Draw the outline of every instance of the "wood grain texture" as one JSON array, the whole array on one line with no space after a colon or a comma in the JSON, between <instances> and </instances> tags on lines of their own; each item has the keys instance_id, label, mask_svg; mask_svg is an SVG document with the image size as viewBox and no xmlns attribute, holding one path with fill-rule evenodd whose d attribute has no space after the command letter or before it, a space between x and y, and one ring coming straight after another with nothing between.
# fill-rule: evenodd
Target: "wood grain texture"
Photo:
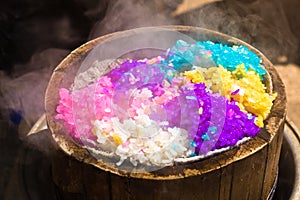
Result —
<instances>
[{"instance_id":1,"label":"wood grain texture","mask_svg":"<svg viewBox=\"0 0 300 200\"><path fill-rule=\"evenodd\" d=\"M82 177L82 181L85 197L87 199L92 200L96 200L100 198L101 196L101 200L109 200L111 195L110 181L110 177L109 173L101 170L99 170L95 167L90 165L83 165Z\"/></svg>"},{"instance_id":2,"label":"wood grain texture","mask_svg":"<svg viewBox=\"0 0 300 200\"><path fill-rule=\"evenodd\" d=\"M232 186L230 194L230 199L238 200L239 199L260 199L261 195L261 189L263 186L264 174L265 168L266 162L265 164L267 152L265 148L259 152L249 157L244 160L234 163L233 167L232 176Z\"/></svg>"},{"instance_id":3,"label":"wood grain texture","mask_svg":"<svg viewBox=\"0 0 300 200\"><path fill-rule=\"evenodd\" d=\"M233 165L229 165L221 169L221 173L220 186L219 197L217 197L221 200L229 200L231 197L231 191L233 175Z\"/></svg>"},{"instance_id":4,"label":"wood grain texture","mask_svg":"<svg viewBox=\"0 0 300 200\"><path fill-rule=\"evenodd\" d=\"M275 181L277 173L278 173L278 165L280 154L281 147L283 136L283 132L284 125L282 124L279 129L278 134L274 137L273 141L269 144L267 148L268 152L268 156L266 162L266 167L264 177L264 184L262 190L262 198L265 199L267 198L272 187Z\"/></svg>"}]
</instances>

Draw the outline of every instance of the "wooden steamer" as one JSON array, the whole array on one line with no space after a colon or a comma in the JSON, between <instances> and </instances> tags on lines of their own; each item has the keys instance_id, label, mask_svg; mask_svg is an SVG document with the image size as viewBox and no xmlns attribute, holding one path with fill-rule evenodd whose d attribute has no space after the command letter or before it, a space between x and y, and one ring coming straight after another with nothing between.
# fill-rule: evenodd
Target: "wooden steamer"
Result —
<instances>
[{"instance_id":1,"label":"wooden steamer","mask_svg":"<svg viewBox=\"0 0 300 200\"><path fill-rule=\"evenodd\" d=\"M46 114L48 125L56 142L65 153L54 157L52 171L54 181L60 190L64 198L75 199L156 199L252 199L269 199L273 189L276 184L278 165L283 135L284 121L286 114L286 99L284 86L272 64L263 54L248 44L235 38L216 32L200 28L183 26L169 26L164 28L178 31L188 35L196 40L210 40L230 45L235 44L246 46L260 56L270 76L266 84L269 89L278 94L270 114L265 122L265 127L257 136L241 145L230 150L196 162L192 162L165 168L154 172L138 173L127 173L114 167L113 163L105 163L95 159L89 152L79 146L65 135L63 125L54 118L56 114L55 110L59 99L58 91L59 87L69 87L72 83L80 65L91 49L113 37L127 37L133 34L139 34L140 29L115 33L98 38L85 44L74 51L55 69L46 92ZM64 79L67 73L70 79Z\"/></svg>"}]
</instances>

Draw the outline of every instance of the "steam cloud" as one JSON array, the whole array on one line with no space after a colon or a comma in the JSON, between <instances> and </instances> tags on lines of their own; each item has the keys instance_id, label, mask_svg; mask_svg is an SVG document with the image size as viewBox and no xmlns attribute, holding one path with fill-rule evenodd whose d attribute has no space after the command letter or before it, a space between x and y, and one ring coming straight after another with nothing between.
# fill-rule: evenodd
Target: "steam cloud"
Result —
<instances>
[{"instance_id":1,"label":"steam cloud","mask_svg":"<svg viewBox=\"0 0 300 200\"><path fill-rule=\"evenodd\" d=\"M70 51L59 49L47 49L43 51L35 54L34 54L29 62L25 64L21 65L16 65L15 68L19 70L15 74L24 74L15 78L11 78L7 76L2 72L0 74L0 103L0 109L4 111L5 110L13 111L18 113L22 115L24 120L28 127L32 126L35 121L43 114L44 110L44 96L47 85L53 69L54 69L61 59L62 60Z\"/></svg>"},{"instance_id":2,"label":"steam cloud","mask_svg":"<svg viewBox=\"0 0 300 200\"><path fill-rule=\"evenodd\" d=\"M67 37L60 36L61 39L74 41L74 37L78 43L77 46L84 42L80 39L85 33L77 30L81 27L90 28L89 35L85 40L89 40L112 32L146 26L168 25L177 24L199 26L222 32L239 38L253 45L259 49L269 58L274 62L279 55L287 55L290 59L294 57L293 53L296 52L297 40L290 31L284 12L281 7L279 0L244 0L246 1L233 0L223 1L210 4L176 17L171 17L171 14L182 1L180 0L157 0L153 1L139 0L116 0L112 1L100 0L96 0L87 2L82 0L74 0L67 3L76 4L76 8L80 7L82 16L86 20L81 20L81 24L71 20L65 16L50 25L53 32L58 31L59 35L64 35L63 29L71 29ZM17 112L21 112L24 120L30 128L44 111L44 95L46 87L53 69L68 53L71 49L58 49L53 48L41 50L37 48L30 61L24 64L15 64L13 73L9 76L4 72L0 72L0 110L6 115L8 110L12 110ZM36 19L37 27L42 27L46 28L43 20ZM41 46L46 46L42 44L44 41L40 35L40 40L34 43L41 42ZM81 25L87 21L90 21L91 26ZM26 31L30 32L32 27L29 26ZM77 13L75 19L79 19ZM43 33L48 32L43 29ZM54 37L59 37L56 33Z\"/></svg>"},{"instance_id":3,"label":"steam cloud","mask_svg":"<svg viewBox=\"0 0 300 200\"><path fill-rule=\"evenodd\" d=\"M293 60L297 56L296 54L298 42L295 36L291 33L288 22L281 4L282 2L278 0L246 0L242 1L234 0L225 1L208 5L200 9L187 14L182 18L184 24L205 27L209 29L216 30L236 37L254 46L264 53L271 61L276 62L278 56L286 56Z\"/></svg>"}]
</instances>

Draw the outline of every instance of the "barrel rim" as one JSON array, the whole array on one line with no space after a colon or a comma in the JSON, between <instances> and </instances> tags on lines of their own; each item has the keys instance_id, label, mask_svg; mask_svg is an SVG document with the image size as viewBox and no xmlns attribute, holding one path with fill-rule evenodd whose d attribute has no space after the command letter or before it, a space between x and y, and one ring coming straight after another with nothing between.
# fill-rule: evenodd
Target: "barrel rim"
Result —
<instances>
[{"instance_id":1,"label":"barrel rim","mask_svg":"<svg viewBox=\"0 0 300 200\"><path fill-rule=\"evenodd\" d=\"M135 178L162 180L169 180L183 178L207 173L219 169L243 159L256 153L265 148L268 144L272 142L285 118L286 114L286 99L284 86L279 76L271 62L258 50L244 41L228 35L214 31L198 27L186 26L161 26L158 28L162 28L187 33L194 36L201 34L224 43L243 45L247 47L261 58L266 69L271 78L272 82L276 81L277 85L271 85L272 90L278 94L273 103L270 115L265 121L265 128L255 137L239 146L212 157L195 162L180 166L165 167L159 173L155 172L137 173L133 172L129 173L122 171L93 158L86 149L84 149L70 140L66 135L61 133L61 128L54 118L54 114L58 99L58 88L63 78L64 73L68 68L72 67L72 63L76 63L95 46L114 37L125 36L129 34L136 34L143 30L151 27L140 28L124 31L112 33L92 40L84 44L73 51L56 67L52 75L47 88L45 97L45 106L47 123L53 138L63 151L70 156L74 157L78 160L94 166L105 171L107 171L117 175ZM169 174L165 171L175 172L177 174Z\"/></svg>"}]
</instances>

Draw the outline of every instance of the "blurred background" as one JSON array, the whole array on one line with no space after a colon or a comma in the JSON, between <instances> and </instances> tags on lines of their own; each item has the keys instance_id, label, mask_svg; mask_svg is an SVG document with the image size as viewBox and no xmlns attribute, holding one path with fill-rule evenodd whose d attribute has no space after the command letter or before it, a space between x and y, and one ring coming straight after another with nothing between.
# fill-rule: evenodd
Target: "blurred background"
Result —
<instances>
[{"instance_id":1,"label":"blurred background","mask_svg":"<svg viewBox=\"0 0 300 200\"><path fill-rule=\"evenodd\" d=\"M298 11L300 7L300 1L296 0L156 0L149 1L141 0L16 0L0 1L0 154L0 199L52 199L57 198L55 187L49 181L51 177L48 157L51 138L46 134L41 138L27 138L26 134L44 112L44 93L53 70L60 61L73 50L91 39L113 32L137 27L180 24L202 27L222 32L238 38L254 46L267 56L276 66L287 88L288 104L288 116L300 128L300 66L300 15ZM282 196L288 195L288 191ZM40 171L41 167L45 171Z\"/></svg>"}]
</instances>

